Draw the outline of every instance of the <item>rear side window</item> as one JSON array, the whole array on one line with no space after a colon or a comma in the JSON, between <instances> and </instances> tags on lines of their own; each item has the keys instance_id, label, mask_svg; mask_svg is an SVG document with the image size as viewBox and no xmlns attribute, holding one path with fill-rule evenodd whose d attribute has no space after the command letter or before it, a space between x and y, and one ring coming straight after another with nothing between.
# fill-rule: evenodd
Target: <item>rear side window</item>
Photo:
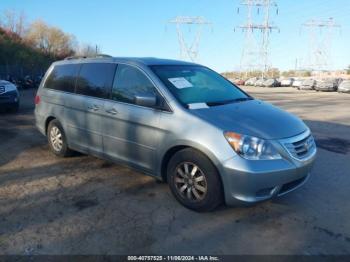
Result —
<instances>
[{"instance_id":1,"label":"rear side window","mask_svg":"<svg viewBox=\"0 0 350 262\"><path fill-rule=\"evenodd\" d=\"M90 63L88 64L82 64L82 66L77 80L76 93L88 96L96 97L101 98L108 98L109 92L112 86L116 65L107 63Z\"/></svg>"},{"instance_id":2,"label":"rear side window","mask_svg":"<svg viewBox=\"0 0 350 262\"><path fill-rule=\"evenodd\" d=\"M58 65L54 66L54 67L47 79L44 87L47 88L57 90L74 93L75 83L76 78L79 67L79 65L77 64L69 64L65 65Z\"/></svg>"},{"instance_id":3,"label":"rear side window","mask_svg":"<svg viewBox=\"0 0 350 262\"><path fill-rule=\"evenodd\" d=\"M134 99L135 95L150 94L154 95L158 98L157 100L159 104L159 96L155 88L151 82L146 76L146 75L136 68L131 66L125 65L118 65L118 67L115 79L113 85L111 98L114 100L134 104Z\"/></svg>"}]
</instances>

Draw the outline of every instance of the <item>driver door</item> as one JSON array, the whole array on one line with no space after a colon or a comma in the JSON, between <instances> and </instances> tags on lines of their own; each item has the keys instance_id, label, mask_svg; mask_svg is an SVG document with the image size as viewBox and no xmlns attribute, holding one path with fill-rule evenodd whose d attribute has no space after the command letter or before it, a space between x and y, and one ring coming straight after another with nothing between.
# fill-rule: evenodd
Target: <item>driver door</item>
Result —
<instances>
[{"instance_id":1,"label":"driver door","mask_svg":"<svg viewBox=\"0 0 350 262\"><path fill-rule=\"evenodd\" d=\"M110 99L105 101L104 106L103 131L103 143L104 153L109 157L115 160L120 160L138 168L151 172L155 170L155 153L157 148L157 144L161 130L158 128L161 111L156 108L141 106L135 104L135 95L155 94L159 100L160 96L150 79L141 70L136 67L122 64L118 65L112 89Z\"/></svg>"}]
</instances>

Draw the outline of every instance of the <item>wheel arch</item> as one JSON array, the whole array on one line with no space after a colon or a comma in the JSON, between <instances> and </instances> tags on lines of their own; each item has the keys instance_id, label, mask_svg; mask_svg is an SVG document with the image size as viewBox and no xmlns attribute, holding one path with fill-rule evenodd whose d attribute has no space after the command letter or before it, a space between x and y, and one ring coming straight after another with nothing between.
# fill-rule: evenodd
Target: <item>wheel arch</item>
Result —
<instances>
[{"instance_id":1,"label":"wheel arch","mask_svg":"<svg viewBox=\"0 0 350 262\"><path fill-rule=\"evenodd\" d=\"M219 161L210 150L202 146L197 144L187 143L181 143L181 144L170 146L163 155L160 168L160 174L163 181L167 182L167 167L169 162L173 155L182 150L185 149L189 148L199 152L205 156L209 159L216 169L219 175L222 186L223 186L223 182L221 176L220 171L217 165L218 165Z\"/></svg>"},{"instance_id":2,"label":"wheel arch","mask_svg":"<svg viewBox=\"0 0 350 262\"><path fill-rule=\"evenodd\" d=\"M48 127L50 122L56 119L57 119L57 118L53 116L49 116L45 121L45 132L46 136L47 134Z\"/></svg>"}]
</instances>

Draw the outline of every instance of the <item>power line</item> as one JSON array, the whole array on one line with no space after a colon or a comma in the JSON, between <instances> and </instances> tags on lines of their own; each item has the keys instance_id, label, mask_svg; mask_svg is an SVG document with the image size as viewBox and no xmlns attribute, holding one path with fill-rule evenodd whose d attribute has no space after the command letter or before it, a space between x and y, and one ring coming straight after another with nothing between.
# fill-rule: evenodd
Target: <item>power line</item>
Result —
<instances>
[{"instance_id":1,"label":"power line","mask_svg":"<svg viewBox=\"0 0 350 262\"><path fill-rule=\"evenodd\" d=\"M302 28L306 28L308 34L309 40L309 47L307 61L304 65L306 69L322 71L331 69L332 61L331 53L332 49L332 42L334 29L342 27L335 22L333 18L329 18L324 20L317 20L313 19L306 22L302 24Z\"/></svg>"},{"instance_id":2,"label":"power line","mask_svg":"<svg viewBox=\"0 0 350 262\"><path fill-rule=\"evenodd\" d=\"M180 58L185 60L189 60L194 62L197 61L199 53L199 46L202 34L202 30L204 26L211 25L211 22L207 21L204 17L200 16L195 17L185 16L178 16L168 22L176 25L177 33L179 43L180 51ZM183 33L184 26L196 26L195 35L193 40L189 45L189 40L186 41L184 31Z\"/></svg>"},{"instance_id":3,"label":"power line","mask_svg":"<svg viewBox=\"0 0 350 262\"><path fill-rule=\"evenodd\" d=\"M276 14L278 14L278 7L276 2L272 0L244 0L239 4L246 7L247 11L247 15L246 22L242 25L236 27L235 29L241 29L245 34L245 38L240 63L240 71L248 73L249 71L258 70L262 71L262 76L263 78L271 67L270 56L270 34L275 30L280 31L278 27L272 24L271 19L271 9L276 8ZM259 23L256 22L257 18L254 12L258 15L262 14L262 21Z\"/></svg>"}]
</instances>

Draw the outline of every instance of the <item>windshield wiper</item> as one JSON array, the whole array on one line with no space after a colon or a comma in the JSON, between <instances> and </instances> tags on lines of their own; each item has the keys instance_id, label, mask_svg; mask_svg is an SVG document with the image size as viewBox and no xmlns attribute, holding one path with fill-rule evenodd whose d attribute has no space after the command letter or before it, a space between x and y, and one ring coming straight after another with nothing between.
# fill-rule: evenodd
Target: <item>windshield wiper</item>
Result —
<instances>
[{"instance_id":1,"label":"windshield wiper","mask_svg":"<svg viewBox=\"0 0 350 262\"><path fill-rule=\"evenodd\" d=\"M238 98L233 100L233 102L241 102L250 100L254 100L253 99L252 97L246 97L244 98Z\"/></svg>"},{"instance_id":2,"label":"windshield wiper","mask_svg":"<svg viewBox=\"0 0 350 262\"><path fill-rule=\"evenodd\" d=\"M207 102L206 104L209 106L216 106L228 104L233 103L241 102L251 100L252 100L254 99L250 97L246 97L244 98L240 98L228 100L213 102Z\"/></svg>"}]
</instances>

